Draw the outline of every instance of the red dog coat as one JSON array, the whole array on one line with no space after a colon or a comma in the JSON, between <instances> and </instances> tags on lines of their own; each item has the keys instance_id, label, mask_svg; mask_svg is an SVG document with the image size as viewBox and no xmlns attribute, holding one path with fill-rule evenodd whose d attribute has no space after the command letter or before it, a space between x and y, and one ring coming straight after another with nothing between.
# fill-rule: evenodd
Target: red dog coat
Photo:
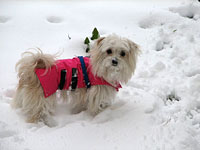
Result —
<instances>
[{"instance_id":1,"label":"red dog coat","mask_svg":"<svg viewBox=\"0 0 200 150\"><path fill-rule=\"evenodd\" d=\"M86 86L83 75L81 63L78 57L76 57L72 59L57 60L55 65L48 69L36 69L35 72L37 76L40 81L41 85L43 89L45 98L46 98L56 92L59 86L61 78L61 72L62 70L66 70L66 80L63 89L65 90L69 90L70 85L71 87L72 75L72 68L76 68L77 70L77 78L78 76L77 84L77 88L85 88ZM83 57L87 71L87 74L91 85L106 85L111 86L117 90L122 87L121 86L118 82L117 84L118 85L114 86L109 83L102 78L93 75L93 74L91 70L90 62L90 58L86 57Z\"/></svg>"}]
</instances>

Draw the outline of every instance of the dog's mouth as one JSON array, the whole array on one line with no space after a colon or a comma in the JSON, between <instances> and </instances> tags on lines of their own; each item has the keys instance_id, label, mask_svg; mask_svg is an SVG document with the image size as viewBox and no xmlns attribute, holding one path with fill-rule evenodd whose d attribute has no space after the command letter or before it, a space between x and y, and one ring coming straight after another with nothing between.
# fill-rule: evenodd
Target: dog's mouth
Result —
<instances>
[{"instance_id":1,"label":"dog's mouth","mask_svg":"<svg viewBox=\"0 0 200 150\"><path fill-rule=\"evenodd\" d=\"M119 66L120 65L114 64L112 64L106 68L107 70L107 72L112 73L120 73L120 69L121 70Z\"/></svg>"},{"instance_id":2,"label":"dog's mouth","mask_svg":"<svg viewBox=\"0 0 200 150\"><path fill-rule=\"evenodd\" d=\"M107 69L106 73L107 71L107 78L111 81L116 81L120 80L120 74L122 73L120 69L117 65L115 66L111 65L113 66L107 67L106 71Z\"/></svg>"},{"instance_id":3,"label":"dog's mouth","mask_svg":"<svg viewBox=\"0 0 200 150\"><path fill-rule=\"evenodd\" d=\"M123 76L123 67L119 61L120 60L115 60L118 62L116 62L112 60L110 61L108 61L102 62L102 66L100 67L101 69L101 74L98 75L101 76L107 81L112 83L113 82L118 82L122 80Z\"/></svg>"}]
</instances>

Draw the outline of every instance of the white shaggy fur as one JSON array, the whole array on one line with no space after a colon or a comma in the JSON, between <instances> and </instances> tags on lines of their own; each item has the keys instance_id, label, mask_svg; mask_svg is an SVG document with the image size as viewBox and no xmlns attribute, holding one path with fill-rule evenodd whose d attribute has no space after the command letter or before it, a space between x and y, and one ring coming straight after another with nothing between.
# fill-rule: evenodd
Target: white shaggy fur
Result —
<instances>
[{"instance_id":1,"label":"white shaggy fur","mask_svg":"<svg viewBox=\"0 0 200 150\"><path fill-rule=\"evenodd\" d=\"M33 123L37 123L39 121L43 121L45 124L50 125L48 119L54 112L56 101L56 93L46 98L44 97L43 90L37 77L35 73L35 68L44 68L48 69L55 64L55 57L51 55L47 54L43 54L43 52L39 50L36 54L29 52L25 52L22 57L16 65L18 72L19 82L15 96L12 105L15 108L21 108L23 113L27 116L27 122ZM133 42L125 38L122 38L115 35L109 35L111 36L100 38L98 39L91 50L91 60L92 72L96 75L103 78L108 82L113 85L117 83L127 83L133 74L136 66L136 61L139 50L137 45ZM116 95L116 91L114 87L103 85L92 86L92 87L88 89L84 88L77 89L74 91L68 91L62 90L61 95L64 100L69 99L71 103L72 113L78 113L84 110L88 110L92 115L95 115L107 107L111 105L112 101ZM115 63L117 60L117 65L112 63L114 59Z\"/></svg>"}]
</instances>

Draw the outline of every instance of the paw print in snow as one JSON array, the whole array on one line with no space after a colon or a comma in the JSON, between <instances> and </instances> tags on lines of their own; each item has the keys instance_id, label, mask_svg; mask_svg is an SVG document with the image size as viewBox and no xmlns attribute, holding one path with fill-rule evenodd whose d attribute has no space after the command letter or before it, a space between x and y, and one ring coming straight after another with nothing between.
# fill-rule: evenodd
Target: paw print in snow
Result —
<instances>
[{"instance_id":1,"label":"paw print in snow","mask_svg":"<svg viewBox=\"0 0 200 150\"><path fill-rule=\"evenodd\" d=\"M47 16L47 21L50 23L60 23L64 20L62 18L54 16L49 16L48 18Z\"/></svg>"},{"instance_id":2,"label":"paw print in snow","mask_svg":"<svg viewBox=\"0 0 200 150\"><path fill-rule=\"evenodd\" d=\"M11 19L8 17L4 16L0 16L0 24L3 23L5 23L9 21Z\"/></svg>"},{"instance_id":3,"label":"paw print in snow","mask_svg":"<svg viewBox=\"0 0 200 150\"><path fill-rule=\"evenodd\" d=\"M190 19L198 20L200 17L200 6L195 4L194 2L194 4L190 4L183 6L177 7L173 7L169 9L170 11L174 13L178 13L180 16Z\"/></svg>"}]
</instances>

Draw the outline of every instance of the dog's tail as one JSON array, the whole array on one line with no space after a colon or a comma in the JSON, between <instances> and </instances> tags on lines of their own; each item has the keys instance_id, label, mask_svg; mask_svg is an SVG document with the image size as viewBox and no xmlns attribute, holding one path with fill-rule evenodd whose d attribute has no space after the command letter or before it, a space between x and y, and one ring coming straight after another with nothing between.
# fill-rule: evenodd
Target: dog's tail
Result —
<instances>
[{"instance_id":1,"label":"dog's tail","mask_svg":"<svg viewBox=\"0 0 200 150\"><path fill-rule=\"evenodd\" d=\"M22 58L17 62L16 66L16 70L18 73L19 82L19 86L22 85L28 85L38 83L34 80L38 80L37 79L35 72L35 69L38 68L44 68L48 69L49 68L53 65L55 64L55 62L56 56L51 55L47 54L45 54L38 48L36 53L30 52L25 52L22 54Z\"/></svg>"}]
</instances>

